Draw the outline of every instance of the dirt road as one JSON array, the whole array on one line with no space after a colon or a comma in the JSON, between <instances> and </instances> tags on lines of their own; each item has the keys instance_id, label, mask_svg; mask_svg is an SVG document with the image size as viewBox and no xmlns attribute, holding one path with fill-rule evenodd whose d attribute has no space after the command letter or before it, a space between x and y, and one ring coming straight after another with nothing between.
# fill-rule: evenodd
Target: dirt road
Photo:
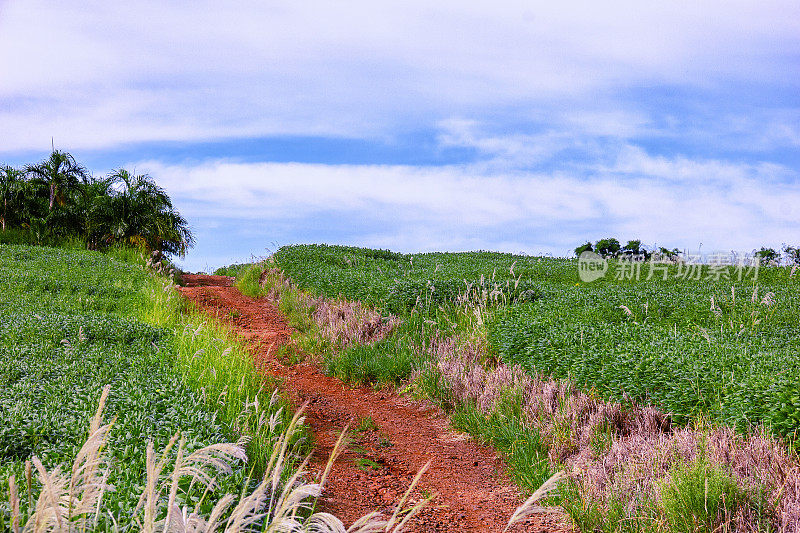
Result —
<instances>
[{"instance_id":1,"label":"dirt road","mask_svg":"<svg viewBox=\"0 0 800 533\"><path fill-rule=\"evenodd\" d=\"M502 532L522 497L503 473L503 464L495 452L450 429L446 417L437 409L411 401L389 389L354 388L335 378L325 376L311 363L287 364L272 356L277 346L289 341L291 331L275 305L265 299L252 299L241 294L227 277L185 275L186 287L180 289L185 296L210 314L230 323L248 342L258 369L283 379L285 391L298 406L307 401L306 422L313 431L316 447L312 471L321 471L340 432L349 423L353 434L350 446L335 464L325 490L322 506L348 524L374 509L390 513L418 470L430 460L431 466L412 497L417 500L433 493L437 496L413 521L407 530L417 532ZM511 531L569 531L555 515L540 515Z\"/></svg>"}]
</instances>

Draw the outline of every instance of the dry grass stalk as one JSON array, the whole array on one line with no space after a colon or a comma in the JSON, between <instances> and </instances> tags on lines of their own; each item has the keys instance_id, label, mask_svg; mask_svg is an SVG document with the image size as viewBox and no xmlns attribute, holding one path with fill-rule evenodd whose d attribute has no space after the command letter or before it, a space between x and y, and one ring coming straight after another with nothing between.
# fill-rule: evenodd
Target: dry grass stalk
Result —
<instances>
[{"instance_id":1,"label":"dry grass stalk","mask_svg":"<svg viewBox=\"0 0 800 533\"><path fill-rule=\"evenodd\" d=\"M357 301L350 301L343 298L335 298L315 297L301 290L278 268L271 268L263 270L258 283L267 290L267 298L278 301L284 292L290 291L297 295L298 303L310 316L317 327L319 335L333 345L341 348L356 344L369 344L381 340L397 328L402 322L400 318L392 315L385 317L378 311Z\"/></svg>"},{"instance_id":2,"label":"dry grass stalk","mask_svg":"<svg viewBox=\"0 0 800 533\"><path fill-rule=\"evenodd\" d=\"M15 478L12 474L9 479L9 501L12 520L11 523L11 529L12 533L19 533L20 511L20 501L18 495Z\"/></svg>"},{"instance_id":3,"label":"dry grass stalk","mask_svg":"<svg viewBox=\"0 0 800 533\"><path fill-rule=\"evenodd\" d=\"M259 286L269 289L266 295L268 299L275 301L279 300L282 292L293 289L295 287L288 276L286 276L280 268L273 267L264 269L260 275L259 280Z\"/></svg>"},{"instance_id":4,"label":"dry grass stalk","mask_svg":"<svg viewBox=\"0 0 800 533\"><path fill-rule=\"evenodd\" d=\"M406 513L403 519L399 521L399 515L405 503L425 472L430 466L430 460L418 472L413 479L411 484L398 503L391 517L387 522L383 531L394 533L400 533L407 522L428 503L429 503L433 496L424 499L419 502L408 511Z\"/></svg>"},{"instance_id":5,"label":"dry grass stalk","mask_svg":"<svg viewBox=\"0 0 800 533\"><path fill-rule=\"evenodd\" d=\"M140 532L235 533L257 530L263 531L333 533L401 532L406 524L429 500L423 500L410 509L402 508L427 467L420 470L388 521L372 511L347 528L339 519L328 513L316 512L309 515L322 491L333 464L343 449L346 429L338 439L318 484L306 481L308 458L286 478L285 472L291 458L290 443L302 420L302 408L298 410L275 444L263 480L254 491L240 498L229 494L219 497L207 518L199 515L199 505L194 509L179 505L180 482L185 479L206 489L203 500L215 487L218 474L232 474L234 463L247 460L242 442L212 444L187 455L183 440L176 434L159 456L150 442L147 447L145 486L132 517L119 517L103 512L101 504L103 492L114 489L106 484L110 467L104 456L111 424L102 425L102 415L109 389L105 387L97 411L90 424L89 436L76 457L70 476L63 475L59 467L49 472L36 456L31 459L42 487L36 504L29 507L32 513L21 530L28 532L83 532L98 529L100 516L109 518L113 530L129 529L128 523ZM11 511L11 531L20 532L20 504L15 478L9 478L9 499ZM173 471L164 475L164 471L171 462ZM28 478L33 474L28 466Z\"/></svg>"},{"instance_id":6,"label":"dry grass stalk","mask_svg":"<svg viewBox=\"0 0 800 533\"><path fill-rule=\"evenodd\" d=\"M523 504L518 507L512 515L505 529L505 532L514 525L524 520L534 514L546 512L550 511L551 509L540 507L537 503L558 489L558 483L567 477L564 472L557 472L543 483Z\"/></svg>"}]
</instances>

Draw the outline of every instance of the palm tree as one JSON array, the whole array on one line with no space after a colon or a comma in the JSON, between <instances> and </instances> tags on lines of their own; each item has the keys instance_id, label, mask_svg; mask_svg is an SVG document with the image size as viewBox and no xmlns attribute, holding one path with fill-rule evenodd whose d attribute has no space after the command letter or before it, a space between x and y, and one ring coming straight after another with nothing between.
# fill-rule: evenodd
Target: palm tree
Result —
<instances>
[{"instance_id":1,"label":"palm tree","mask_svg":"<svg viewBox=\"0 0 800 533\"><path fill-rule=\"evenodd\" d=\"M0 216L0 226L2 226L2 232L6 231L7 220L10 209L14 209L16 202L24 184L24 171L9 166L4 166L0 168L0 197L2 200L2 213Z\"/></svg>"},{"instance_id":2,"label":"palm tree","mask_svg":"<svg viewBox=\"0 0 800 533\"><path fill-rule=\"evenodd\" d=\"M34 180L49 188L49 210L51 211L57 201L61 205L65 204L69 193L75 191L81 182L85 182L88 178L86 169L77 163L73 156L68 153L54 150L48 159L36 165L28 165L25 169L26 173L33 176Z\"/></svg>"},{"instance_id":3,"label":"palm tree","mask_svg":"<svg viewBox=\"0 0 800 533\"><path fill-rule=\"evenodd\" d=\"M79 186L78 192L75 196L74 215L78 222L88 248L93 249L97 248L107 229L112 223L112 217L113 211L111 207L114 192L113 187L113 179L109 177L105 178L96 178L92 176Z\"/></svg>"},{"instance_id":4,"label":"palm tree","mask_svg":"<svg viewBox=\"0 0 800 533\"><path fill-rule=\"evenodd\" d=\"M113 221L109 228L109 239L145 247L149 250L182 255L194 244L194 239L186 221L175 209L169 197L163 188L159 187L149 175L133 175L123 168L113 172L109 177L120 188L112 200Z\"/></svg>"},{"instance_id":5,"label":"palm tree","mask_svg":"<svg viewBox=\"0 0 800 533\"><path fill-rule=\"evenodd\" d=\"M170 210L158 214L154 219L154 227L156 230L153 235L154 239L155 249L163 253L170 254L176 254L183 257L190 247L194 245L195 241L187 222L176 210Z\"/></svg>"}]
</instances>

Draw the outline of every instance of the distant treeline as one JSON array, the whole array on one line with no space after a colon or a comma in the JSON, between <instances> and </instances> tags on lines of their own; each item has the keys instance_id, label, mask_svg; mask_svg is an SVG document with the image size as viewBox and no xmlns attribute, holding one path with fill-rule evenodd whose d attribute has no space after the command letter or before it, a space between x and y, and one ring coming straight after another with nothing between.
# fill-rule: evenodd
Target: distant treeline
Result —
<instances>
[{"instance_id":1,"label":"distant treeline","mask_svg":"<svg viewBox=\"0 0 800 533\"><path fill-rule=\"evenodd\" d=\"M54 150L46 160L19 168L0 164L0 242L12 242L20 240L33 244L46 244L67 240L80 240L88 249L102 249L115 244L138 247L149 252L158 252L168 255L183 255L195 242L186 220L178 213L166 192L148 175L135 175L124 169L119 169L102 178L94 176L69 153Z\"/></svg>"},{"instance_id":2,"label":"distant treeline","mask_svg":"<svg viewBox=\"0 0 800 533\"><path fill-rule=\"evenodd\" d=\"M624 247L617 238L605 238L593 243L589 241L573 250L578 257L585 252L593 252L605 258L625 258L649 261L654 255L657 260L675 261L679 259L681 252L678 248L669 249L664 247L659 247L649 250L643 246L641 240L629 240ZM774 249L767 247L761 247L761 250L753 250L753 257L758 259L761 264L768 265L776 265L781 263L782 254ZM784 245L783 252L788 264L800 265L800 246L794 246Z\"/></svg>"}]
</instances>

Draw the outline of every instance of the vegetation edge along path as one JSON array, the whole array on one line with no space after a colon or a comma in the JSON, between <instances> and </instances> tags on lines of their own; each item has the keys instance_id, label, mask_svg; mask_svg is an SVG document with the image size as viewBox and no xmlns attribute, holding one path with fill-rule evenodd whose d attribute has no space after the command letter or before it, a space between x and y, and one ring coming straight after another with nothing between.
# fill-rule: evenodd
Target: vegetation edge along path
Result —
<instances>
[{"instance_id":1,"label":"vegetation edge along path","mask_svg":"<svg viewBox=\"0 0 800 533\"><path fill-rule=\"evenodd\" d=\"M515 482L526 492L533 492L556 468L570 472L557 499L582 531L712 531L727 527L742 531L799 531L800 469L796 455L761 426L740 434L703 416L688 426L677 424L660 409L602 398L595 389L572 381L549 378L511 364L486 335L488 325L507 308L546 311L548 305L564 310L548 283L578 294L591 294L575 284L574 262L487 253L401 255L390 251L321 245L301 245L282 248L269 259L258 264L231 266L216 272L234 275L243 293L267 296L277 303L298 330L294 345L324 362L325 371L353 383L375 385L383 383L410 384L405 389L438 402L451 416L451 423L502 450ZM615 303L627 304L634 287L599 287L611 297L602 314L583 317L590 325L605 317L613 326L637 327L637 318L625 317ZM763 272L761 294L777 295L784 322L796 309L783 293L789 291L794 270L778 269ZM718 317L696 298L675 308L675 298L650 303L650 317L676 312L684 318L714 322ZM517 292L522 305L502 299L506 289ZM397 309L403 323L392 331L395 321L386 309ZM774 330L780 323L775 316L765 326ZM666 292L693 290L688 287L666 287ZM774 310L769 301L756 304ZM403 314L405 303L413 307ZM498 291L497 303L490 297Z\"/></svg>"},{"instance_id":2,"label":"vegetation edge along path","mask_svg":"<svg viewBox=\"0 0 800 533\"><path fill-rule=\"evenodd\" d=\"M267 469L267 459L285 433L292 443L301 444L302 430L296 432L288 402L263 389L263 378L256 373L248 354L218 321L187 309L169 277L148 267L136 250L114 249L112 254L56 248L0 245L0 319L0 493L0 530L47 523L59 515L50 504L60 508L73 503L63 492L76 486L62 483L64 473L87 481L79 485L92 494L96 505L90 505L67 523L49 524L59 531L79 523L87 530L132 526L136 520L148 521L135 510L145 479L164 480L151 466L150 448L163 455L166 469L177 462L178 448L187 458L209 446L220 452L222 474L214 484L217 490L239 493L248 475L258 476ZM175 495L201 515L208 512L222 494L210 489L204 494L203 480L183 484ZM86 429L92 414L104 410L111 425L94 439L87 439ZM162 520L167 512L161 499L148 518ZM247 444L249 461L245 463L241 442L234 444L242 436L255 437ZM300 461L286 456L284 472L295 471ZM80 462L91 455L94 471ZM55 493L49 500L41 487ZM104 474L101 483L91 472ZM267 428L260 421L273 422Z\"/></svg>"},{"instance_id":3,"label":"vegetation edge along path","mask_svg":"<svg viewBox=\"0 0 800 533\"><path fill-rule=\"evenodd\" d=\"M503 531L510 517L522 500L519 491L505 477L500 459L492 450L448 429L447 418L437 409L413 402L389 389L376 390L365 387L350 387L338 379L324 375L310 362L288 364L277 357L278 346L289 340L290 330L285 319L270 301L248 297L229 285L229 278L219 277L214 287L214 277L205 276L200 280L184 275L187 285L203 285L179 289L184 295L210 314L227 321L249 341L260 370L282 379L285 391L299 403L307 402L305 423L313 430L317 453L313 468L320 470L339 433L347 426L351 428L349 448L332 468L322 506L347 522L373 510L389 510L400 497L415 473L427 462L431 464L411 502L435 495L434 500L409 523L409 531ZM552 531L569 529L554 515L537 515L514 531Z\"/></svg>"}]
</instances>

